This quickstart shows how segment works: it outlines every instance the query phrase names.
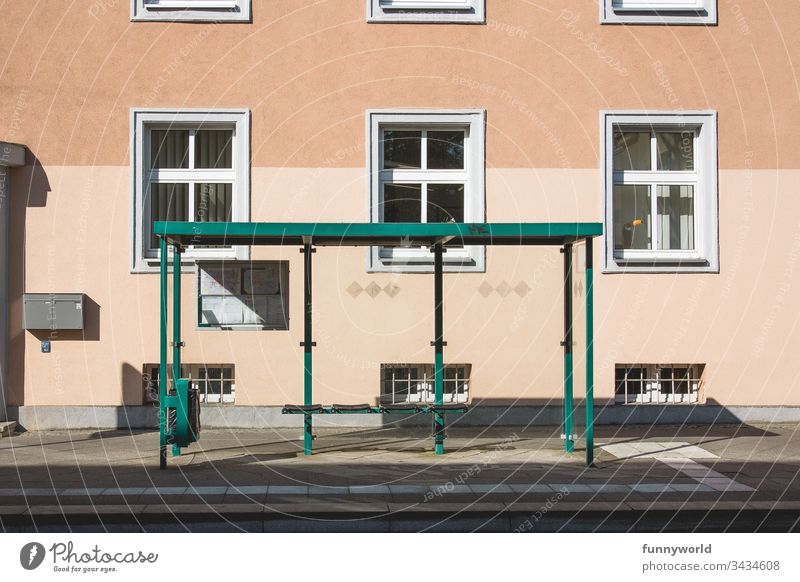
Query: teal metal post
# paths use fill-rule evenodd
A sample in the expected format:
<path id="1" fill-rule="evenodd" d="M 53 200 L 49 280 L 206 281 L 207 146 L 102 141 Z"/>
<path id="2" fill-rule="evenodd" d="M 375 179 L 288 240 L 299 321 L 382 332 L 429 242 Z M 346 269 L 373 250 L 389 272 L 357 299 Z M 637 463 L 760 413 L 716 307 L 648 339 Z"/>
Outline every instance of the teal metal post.
<path id="1" fill-rule="evenodd" d="M 564 420 L 565 450 L 570 453 L 574 451 L 574 443 L 573 362 L 572 293 L 572 243 L 566 243 L 563 248 L 564 264 L 564 340 L 562 344 L 564 348 Z"/>
<path id="2" fill-rule="evenodd" d="M 166 469 L 167 465 L 167 406 L 166 402 L 167 390 L 167 376 L 168 324 L 168 307 L 167 303 L 168 287 L 168 272 L 167 241 L 162 236 L 159 240 L 160 254 L 160 355 L 159 378 L 159 424 L 160 438 L 159 461 L 160 469 Z"/>
<path id="3" fill-rule="evenodd" d="M 304 347 L 304 406 L 311 406 L 313 402 L 312 369 L 312 349 L 315 344 L 312 340 L 312 289 L 312 255 L 315 251 L 310 243 L 306 243 L 301 251 L 304 256 L 304 339 L 301 345 Z M 304 450 L 304 455 L 311 455 L 313 447 L 313 415 L 309 413 L 304 413 L 304 434 L 303 438 Z"/>
<path id="4" fill-rule="evenodd" d="M 434 372 L 435 386 L 435 404 L 438 408 L 443 405 L 443 379 L 444 367 L 443 348 L 445 344 L 443 340 L 443 245 L 437 242 L 434 246 L 434 291 L 435 311 L 434 315 L 435 333 L 435 339 L 433 343 L 435 350 L 435 368 Z M 444 441 L 445 419 L 444 413 L 436 411 L 433 415 L 434 424 L 435 454 L 439 455 L 444 453 Z"/>
<path id="5" fill-rule="evenodd" d="M 181 377 L 181 350 L 183 346 L 181 331 L 181 259 L 182 247 L 176 243 L 173 247 L 173 334 L 172 342 L 173 352 L 173 383 L 176 389 L 177 402 L 176 419 L 176 433 L 183 434 L 189 429 L 183 425 L 188 425 L 188 392 L 177 389 L 178 381 Z M 180 446 L 173 442 L 172 452 L 173 456 L 180 456 Z"/>
<path id="6" fill-rule="evenodd" d="M 586 241 L 585 254 L 585 267 L 586 289 L 585 294 L 586 308 L 586 400 L 585 404 L 586 424 L 586 466 L 592 466 L 594 459 L 594 404 L 593 400 L 594 378 L 593 362 L 594 358 L 593 331 L 593 240 L 590 236 Z"/>

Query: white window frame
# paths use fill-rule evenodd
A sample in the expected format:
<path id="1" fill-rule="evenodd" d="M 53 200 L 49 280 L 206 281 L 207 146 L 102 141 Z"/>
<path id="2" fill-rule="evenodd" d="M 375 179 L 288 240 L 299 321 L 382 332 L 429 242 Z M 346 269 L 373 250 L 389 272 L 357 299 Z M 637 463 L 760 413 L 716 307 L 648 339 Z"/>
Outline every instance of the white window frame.
<path id="1" fill-rule="evenodd" d="M 150 232 L 150 206 L 145 204 L 145 196 L 148 180 L 149 154 L 149 128 L 231 128 L 234 132 L 232 151 L 233 168 L 222 170 L 203 170 L 201 175 L 196 169 L 190 180 L 204 179 L 210 182 L 217 180 L 233 182 L 233 197 L 232 222 L 249 222 L 250 209 L 250 110 L 236 109 L 207 110 L 203 109 L 131 109 L 131 134 L 132 202 L 132 272 L 158 272 L 160 251 L 149 248 Z M 195 259 L 232 259 L 247 260 L 249 256 L 249 246 L 233 246 L 225 249 L 191 249 L 184 254 L 184 271 L 192 271 Z M 181 177 L 183 170 L 158 170 L 159 174 L 168 174 L 176 180 Z M 189 192 L 189 198 L 193 200 L 194 192 Z"/>
<path id="2" fill-rule="evenodd" d="M 716 111 L 661 112 L 645 111 L 602 111 L 601 116 L 601 159 L 603 180 L 605 227 L 604 272 L 612 273 L 617 272 L 719 272 L 717 124 Z M 690 181 L 694 186 L 695 236 L 695 250 L 689 251 L 652 249 L 620 252 L 614 250 L 614 230 L 613 200 L 615 183 L 636 182 L 640 177 L 642 182 L 655 181 L 668 184 L 671 180 Z M 630 131 L 695 131 L 694 154 L 694 172 L 615 172 L 613 167 L 614 131 L 618 126 Z"/>
<path id="3" fill-rule="evenodd" d="M 131 0 L 131 21 L 165 21 L 172 22 L 176 21 L 193 22 L 251 22 L 251 0 Z"/>
<path id="4" fill-rule="evenodd" d="M 396 22 L 419 23 L 467 23 L 480 24 L 485 23 L 485 0 L 367 0 L 367 22 Z"/>
<path id="5" fill-rule="evenodd" d="M 431 174 L 440 174 L 443 182 L 458 173 L 465 182 L 464 223 L 485 223 L 485 110 L 369 110 L 367 114 L 368 219 L 372 224 L 381 222 L 382 182 L 390 178 L 391 170 L 382 170 L 381 132 L 385 129 L 423 129 L 427 130 L 464 128 L 467 133 L 465 137 L 465 170 L 424 170 L 417 177 L 422 181 L 430 181 Z M 368 263 L 367 268 L 369 272 L 433 272 L 433 254 L 423 249 L 414 249 L 371 247 L 368 252 Z M 460 249 L 451 249 L 443 254 L 444 271 L 479 272 L 485 271 L 485 248 L 481 246 L 468 246 Z M 414 177 L 412 172 L 405 171 L 402 180 L 409 180 Z"/>
<path id="6" fill-rule="evenodd" d="M 599 0 L 601 24 L 658 24 L 675 25 L 696 24 L 713 25 L 717 24 L 717 0 Z"/>

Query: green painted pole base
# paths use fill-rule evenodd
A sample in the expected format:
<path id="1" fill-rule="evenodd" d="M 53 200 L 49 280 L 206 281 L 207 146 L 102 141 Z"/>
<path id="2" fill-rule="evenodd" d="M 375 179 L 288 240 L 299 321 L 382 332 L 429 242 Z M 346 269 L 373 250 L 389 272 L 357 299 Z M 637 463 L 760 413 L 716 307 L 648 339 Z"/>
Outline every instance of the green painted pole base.
<path id="1" fill-rule="evenodd" d="M 304 456 L 311 456 L 313 453 L 313 437 L 312 414 L 304 414 Z"/>

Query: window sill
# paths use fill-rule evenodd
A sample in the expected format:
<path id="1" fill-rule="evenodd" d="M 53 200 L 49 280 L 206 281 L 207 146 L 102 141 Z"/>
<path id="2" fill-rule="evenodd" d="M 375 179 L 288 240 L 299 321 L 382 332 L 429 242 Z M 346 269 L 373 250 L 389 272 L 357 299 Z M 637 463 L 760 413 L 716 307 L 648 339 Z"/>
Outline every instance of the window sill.
<path id="1" fill-rule="evenodd" d="M 463 6 L 454 6 L 446 4 L 437 5 L 434 0 L 429 6 L 421 7 L 399 3 L 393 7 L 382 7 L 377 0 L 370 2 L 367 18 L 367 23 L 434 23 L 447 24 L 451 23 L 474 24 L 485 24 L 485 0 L 478 0 Z"/>
<path id="2" fill-rule="evenodd" d="M 715 12 L 709 12 L 706 8 L 693 9 L 689 8 L 679 9 L 665 9 L 657 10 L 617 8 L 604 11 L 601 17 L 601 24 L 629 24 L 652 25 L 717 25 L 717 17 Z"/>
<path id="3" fill-rule="evenodd" d="M 377 249 L 368 250 L 367 273 L 434 273 L 433 258 L 427 256 L 398 258 L 380 257 Z M 448 258 L 446 252 L 443 257 L 443 272 L 448 273 L 458 272 L 463 273 L 484 273 L 486 269 L 485 264 L 485 249 L 481 247 L 469 248 L 468 254 L 457 257 Z"/>
<path id="4" fill-rule="evenodd" d="M 719 273 L 719 266 L 711 264 L 707 259 L 701 258 L 696 259 L 672 260 L 653 259 L 649 260 L 642 259 L 634 260 L 627 260 L 617 259 L 609 260 L 603 269 L 603 273 L 613 274 L 618 273 L 648 273 L 652 274 L 663 273 Z"/>
<path id="5" fill-rule="evenodd" d="M 250 260 L 250 247 L 233 247 L 231 251 L 202 254 L 191 254 L 186 252 L 181 255 L 181 273 L 194 273 L 197 262 L 210 261 L 246 261 Z M 160 258 L 150 256 L 137 259 L 130 272 L 133 274 L 151 274 L 160 272 Z M 172 268 L 170 263 L 167 269 L 171 272 Z"/>
<path id="6" fill-rule="evenodd" d="M 154 22 L 214 22 L 223 23 L 227 22 L 240 23 L 251 23 L 251 0 L 232 0 L 216 3 L 214 7 L 204 8 L 181 7 L 176 5 L 170 6 L 141 6 L 134 3 L 131 14 L 131 22 L 137 22 L 147 21 Z"/>

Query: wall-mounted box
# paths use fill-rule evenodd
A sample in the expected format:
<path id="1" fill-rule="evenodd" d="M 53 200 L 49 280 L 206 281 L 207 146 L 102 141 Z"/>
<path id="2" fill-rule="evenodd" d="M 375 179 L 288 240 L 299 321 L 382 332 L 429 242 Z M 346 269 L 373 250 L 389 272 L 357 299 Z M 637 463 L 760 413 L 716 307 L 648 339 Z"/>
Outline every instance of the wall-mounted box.
<path id="1" fill-rule="evenodd" d="M 24 293 L 23 298 L 23 327 L 27 330 L 84 330 L 84 294 L 77 293 Z"/>

